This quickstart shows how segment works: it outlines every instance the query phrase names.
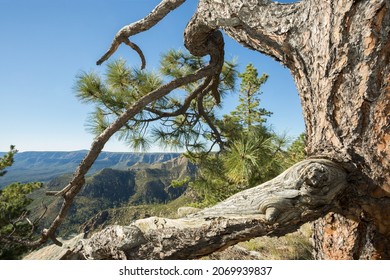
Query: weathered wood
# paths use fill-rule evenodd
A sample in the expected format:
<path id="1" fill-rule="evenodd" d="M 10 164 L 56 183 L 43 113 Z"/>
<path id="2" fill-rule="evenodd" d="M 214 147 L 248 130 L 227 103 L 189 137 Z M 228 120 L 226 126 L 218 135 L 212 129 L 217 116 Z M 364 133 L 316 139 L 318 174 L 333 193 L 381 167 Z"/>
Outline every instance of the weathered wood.
<path id="1" fill-rule="evenodd" d="M 128 226 L 110 226 L 86 239 L 82 240 L 60 256 L 64 259 L 191 259 L 200 257 L 225 248 L 231 245 L 260 236 L 280 236 L 294 231 L 306 222 L 314 220 L 332 210 L 338 209 L 338 200 L 347 189 L 346 173 L 341 166 L 329 160 L 317 159 L 309 159 L 301 162 L 290 168 L 274 179 L 258 186 L 238 193 L 217 205 L 180 219 L 170 219 L 155 217 L 138 220 Z"/>
<path id="2" fill-rule="evenodd" d="M 145 59 L 141 50 L 133 43 L 129 41 L 129 37 L 148 30 L 154 26 L 166 16 L 170 12 L 178 7 L 186 1 L 184 0 L 162 0 L 160 4 L 155 7 L 147 16 L 134 23 L 125 26 L 118 31 L 110 47 L 107 51 L 95 64 L 100 65 L 105 61 L 110 58 L 113 53 L 117 50 L 120 44 L 124 43 L 129 46 L 133 49 L 140 55 L 142 62 L 142 68 L 144 68 L 146 63 Z"/>

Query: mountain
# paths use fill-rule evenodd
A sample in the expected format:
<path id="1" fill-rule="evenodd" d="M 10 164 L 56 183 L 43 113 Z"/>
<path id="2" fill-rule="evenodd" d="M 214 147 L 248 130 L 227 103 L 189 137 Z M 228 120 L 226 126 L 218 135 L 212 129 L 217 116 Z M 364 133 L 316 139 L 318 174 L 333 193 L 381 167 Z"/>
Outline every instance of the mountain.
<path id="1" fill-rule="evenodd" d="M 0 189 L 9 184 L 15 182 L 31 182 L 36 181 L 43 182 L 47 182 L 63 174 L 69 173 L 73 173 L 88 151 L 83 150 L 82 151 L 62 152 L 25 152 L 17 153 L 14 158 L 15 160 L 14 165 L 6 169 L 8 171 L 6 175 L 0 178 Z M 105 168 L 109 168 L 121 170 L 126 170 L 138 163 L 142 163 L 149 164 L 165 162 L 180 156 L 180 153 L 126 153 L 102 152 L 90 170 L 89 175 Z M 0 153 L 0 158 L 1 156 L 5 153 Z"/>

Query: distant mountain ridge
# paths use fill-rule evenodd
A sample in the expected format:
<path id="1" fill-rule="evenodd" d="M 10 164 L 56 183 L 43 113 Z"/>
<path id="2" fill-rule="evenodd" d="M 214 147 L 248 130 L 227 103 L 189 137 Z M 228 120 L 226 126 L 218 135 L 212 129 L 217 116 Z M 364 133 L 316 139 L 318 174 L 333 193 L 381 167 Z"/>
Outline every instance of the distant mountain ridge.
<path id="1" fill-rule="evenodd" d="M 7 168 L 7 174 L 0 178 L 0 189 L 11 183 L 16 182 L 30 182 L 35 181 L 46 182 L 63 174 L 69 173 L 73 173 L 86 154 L 87 150 L 80 151 L 60 152 L 20 152 L 15 155 L 15 162 L 12 167 Z M 121 170 L 126 170 L 138 163 L 152 164 L 157 163 L 162 163 L 173 159 L 179 157 L 182 153 L 132 153 L 110 152 L 102 152 L 90 170 L 91 174 L 96 172 L 105 168 L 109 168 Z M 6 153 L 0 153 L 0 157 Z"/>

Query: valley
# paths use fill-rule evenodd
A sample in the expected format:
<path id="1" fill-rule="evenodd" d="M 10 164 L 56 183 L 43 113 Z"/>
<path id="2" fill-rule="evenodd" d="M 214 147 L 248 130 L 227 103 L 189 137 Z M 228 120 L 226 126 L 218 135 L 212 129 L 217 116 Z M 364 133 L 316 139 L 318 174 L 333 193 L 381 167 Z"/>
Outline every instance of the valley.
<path id="1" fill-rule="evenodd" d="M 75 200 L 71 208 L 68 216 L 60 228 L 61 235 L 66 236 L 78 233 L 83 229 L 90 219 L 103 211 L 103 215 L 108 211 L 114 211 L 113 209 L 125 209 L 130 206 L 145 205 L 154 206 L 160 204 L 165 204 L 180 197 L 187 190 L 187 184 L 180 186 L 174 186 L 172 182 L 195 176 L 196 167 L 185 158 L 177 156 L 173 154 L 168 155 L 164 154 L 154 155 L 138 155 L 141 160 L 124 170 L 125 163 L 118 161 L 111 161 L 117 166 L 122 166 L 123 170 L 106 167 L 90 175 L 86 179 L 86 183 L 82 190 Z M 28 209 L 34 214 L 35 218 L 38 217 L 47 209 L 43 219 L 40 224 L 41 228 L 47 227 L 57 214 L 63 201 L 54 197 L 46 196 L 46 191 L 53 191 L 60 190 L 67 185 L 71 178 L 71 173 L 66 174 L 62 174 L 45 183 L 44 187 L 33 192 L 30 196 L 33 200 Z M 128 215 L 127 211 L 115 211 L 114 219 L 118 220 L 129 220 L 122 215 Z M 110 222 L 100 218 L 100 223 Z M 129 162 L 129 156 L 121 158 L 125 158 L 125 162 Z"/>

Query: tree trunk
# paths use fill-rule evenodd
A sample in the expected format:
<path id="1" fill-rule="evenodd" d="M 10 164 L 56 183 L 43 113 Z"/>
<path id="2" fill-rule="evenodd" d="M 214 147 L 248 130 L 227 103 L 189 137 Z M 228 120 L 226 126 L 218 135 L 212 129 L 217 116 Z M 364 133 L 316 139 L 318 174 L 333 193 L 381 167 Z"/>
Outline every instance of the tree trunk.
<path id="1" fill-rule="evenodd" d="M 191 25 L 202 23 L 211 29 L 219 27 L 243 45 L 273 57 L 289 68 L 295 80 L 302 104 L 307 136 L 307 153 L 312 158 L 326 158 L 342 164 L 348 171 L 349 191 L 340 203 L 340 212 L 332 213 L 315 223 L 314 238 L 317 258 L 328 259 L 390 258 L 390 164 L 389 159 L 390 131 L 390 0 L 308 0 L 290 4 L 278 4 L 271 1 L 228 1 L 202 0 Z M 191 51 L 192 40 L 197 40 L 193 33 L 191 38 L 187 38 L 187 45 Z"/>

